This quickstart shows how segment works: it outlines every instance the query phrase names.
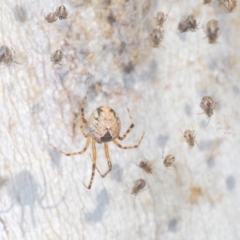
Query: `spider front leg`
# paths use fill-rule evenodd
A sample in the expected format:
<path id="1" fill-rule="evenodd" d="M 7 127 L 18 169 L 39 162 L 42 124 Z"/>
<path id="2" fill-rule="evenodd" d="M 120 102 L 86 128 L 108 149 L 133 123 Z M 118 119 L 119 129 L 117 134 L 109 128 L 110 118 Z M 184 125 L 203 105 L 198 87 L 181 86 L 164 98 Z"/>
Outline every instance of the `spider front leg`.
<path id="1" fill-rule="evenodd" d="M 90 182 L 88 186 L 86 186 L 83 182 L 83 184 L 86 188 L 91 189 L 92 183 L 94 178 L 96 166 L 96 156 L 97 158 L 96 151 L 96 145 L 95 140 L 92 140 L 92 155 L 93 153 L 92 162 L 92 172 Z"/>
<path id="2" fill-rule="evenodd" d="M 48 144 L 54 148 L 54 149 L 63 154 L 67 156 L 72 156 L 82 154 L 86 151 L 90 143 L 91 138 L 89 135 L 88 138 L 86 142 L 85 146 L 81 151 L 72 153 L 66 153 L 57 148 L 50 144 Z"/>
<path id="3" fill-rule="evenodd" d="M 122 137 L 120 136 L 119 135 L 118 139 L 121 140 L 125 139 L 129 132 L 133 129 L 134 125 L 132 117 L 128 108 L 127 104 L 126 103 L 126 107 L 129 114 L 129 116 L 131 120 L 131 125 L 130 126 Z"/>
<path id="4" fill-rule="evenodd" d="M 85 124 L 87 124 L 87 120 L 85 119 L 84 112 L 84 107 L 86 100 L 88 92 L 87 92 L 85 97 L 81 105 L 81 112 L 82 122 Z"/>
<path id="5" fill-rule="evenodd" d="M 123 146 L 119 143 L 118 143 L 116 139 L 113 140 L 114 144 L 116 144 L 119 148 L 124 149 L 129 149 L 138 148 L 138 147 L 140 144 L 143 138 L 145 133 L 143 133 L 143 134 L 137 145 L 131 146 Z"/>
<path id="6" fill-rule="evenodd" d="M 105 142 L 104 145 L 105 154 L 107 159 L 109 169 L 103 174 L 100 172 L 98 168 L 97 169 L 97 170 L 103 179 L 112 169 L 112 165 L 109 152 L 108 143 Z"/>

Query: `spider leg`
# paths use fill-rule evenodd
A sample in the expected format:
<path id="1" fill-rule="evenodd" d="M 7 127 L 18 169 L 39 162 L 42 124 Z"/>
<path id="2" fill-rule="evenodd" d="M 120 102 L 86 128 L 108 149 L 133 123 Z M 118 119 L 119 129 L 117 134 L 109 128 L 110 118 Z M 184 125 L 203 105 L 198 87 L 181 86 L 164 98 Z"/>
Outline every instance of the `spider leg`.
<path id="1" fill-rule="evenodd" d="M 143 134 L 137 145 L 131 146 L 123 146 L 119 143 L 118 143 L 116 139 L 113 140 L 114 144 L 116 144 L 119 148 L 124 149 L 129 149 L 138 148 L 138 147 L 140 144 L 143 138 L 145 133 L 143 133 Z"/>
<path id="2" fill-rule="evenodd" d="M 105 142 L 104 145 L 105 154 L 107 159 L 109 169 L 103 174 L 102 175 L 98 168 L 97 169 L 97 170 L 103 179 L 112 169 L 112 165 L 109 152 L 108 143 Z"/>
<path id="3" fill-rule="evenodd" d="M 63 154 L 67 156 L 72 156 L 82 154 L 86 151 L 90 143 L 91 138 L 89 135 L 88 138 L 86 142 L 85 146 L 81 151 L 72 153 L 66 153 L 57 148 L 50 144 L 48 144 L 54 148 L 54 149 Z"/>
<path id="4" fill-rule="evenodd" d="M 83 184 L 86 188 L 91 189 L 91 186 L 94 178 L 96 166 L 96 156 L 97 158 L 96 151 L 96 145 L 95 140 L 92 140 L 92 155 L 93 153 L 92 162 L 92 172 L 90 182 L 88 186 L 86 186 L 83 182 Z"/>
<path id="5" fill-rule="evenodd" d="M 81 112 L 82 122 L 85 124 L 87 124 L 87 120 L 85 119 L 84 112 L 84 107 L 86 100 L 88 92 L 87 92 L 85 97 L 81 105 Z"/>
<path id="6" fill-rule="evenodd" d="M 129 114 L 130 120 L 131 118 L 131 125 L 130 126 L 122 137 L 120 136 L 117 138 L 120 140 L 122 140 L 126 138 L 129 132 L 133 129 L 134 125 L 132 117 L 128 108 L 127 104 L 126 103 L 127 110 Z"/>

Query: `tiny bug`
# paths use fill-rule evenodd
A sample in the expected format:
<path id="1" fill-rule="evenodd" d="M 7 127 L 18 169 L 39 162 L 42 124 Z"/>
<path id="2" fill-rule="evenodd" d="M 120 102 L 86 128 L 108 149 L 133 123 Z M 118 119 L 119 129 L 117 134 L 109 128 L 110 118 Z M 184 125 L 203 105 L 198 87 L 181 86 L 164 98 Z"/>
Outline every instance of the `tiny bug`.
<path id="1" fill-rule="evenodd" d="M 121 124 L 120 119 L 115 111 L 111 108 L 107 106 L 101 106 L 94 110 L 91 115 L 88 122 L 85 118 L 84 109 L 85 102 L 88 95 L 86 95 L 81 105 L 81 115 L 82 123 L 80 126 L 83 136 L 87 139 L 85 146 L 81 151 L 72 153 L 66 153 L 55 147 L 51 145 L 54 149 L 67 156 L 72 156 L 82 154 L 87 150 L 92 141 L 92 172 L 90 181 L 88 187 L 83 183 L 85 187 L 89 189 L 91 188 L 95 173 L 96 168 L 103 179 L 112 169 L 112 165 L 108 146 L 108 142 L 112 142 L 120 148 L 125 150 L 130 149 L 138 148 L 144 136 L 144 132 L 136 145 L 130 146 L 122 146 L 117 140 L 117 139 L 121 141 L 125 139 L 133 128 L 134 124 L 129 110 L 127 106 L 127 110 L 130 118 L 132 122 L 130 126 L 124 134 L 123 136 L 120 136 Z M 108 169 L 103 175 L 96 166 L 97 154 L 96 147 L 96 143 L 103 143 L 106 157 L 108 164 Z M 85 125 L 88 129 L 87 133 L 83 130 Z"/>
<path id="2" fill-rule="evenodd" d="M 153 169 L 152 164 L 147 160 L 145 159 L 141 161 L 140 162 L 137 166 L 141 168 L 142 170 L 148 174 L 153 174 Z"/>
<path id="3" fill-rule="evenodd" d="M 185 140 L 190 148 L 194 147 L 195 143 L 196 143 L 195 138 L 195 134 L 194 130 L 185 130 L 183 134 L 183 136 Z"/>
<path id="4" fill-rule="evenodd" d="M 155 48 L 159 47 L 159 46 L 162 41 L 164 37 L 164 30 L 160 28 L 155 28 L 157 29 L 154 29 L 150 35 L 152 44 L 152 47 Z"/>
<path id="5" fill-rule="evenodd" d="M 20 64 L 12 59 L 14 59 L 14 55 L 15 53 L 13 49 L 12 50 L 11 52 L 10 48 L 4 45 L 3 44 L 0 48 L 0 64 L 2 64 L 6 66 L 8 66 L 13 62 L 18 63 L 16 64 Z"/>
<path id="6" fill-rule="evenodd" d="M 46 15 L 47 16 L 44 15 L 45 20 L 49 23 L 52 23 L 56 21 L 57 20 L 57 16 L 56 16 L 55 12 L 52 12 Z"/>
<path id="7" fill-rule="evenodd" d="M 65 6 L 63 5 L 62 5 L 58 7 L 55 12 L 56 15 L 60 20 L 65 19 L 68 17 L 68 12 Z"/>
<path id="8" fill-rule="evenodd" d="M 211 0 L 203 0 L 203 4 L 206 5 L 204 4 L 209 4 L 213 1 Z"/>
<path id="9" fill-rule="evenodd" d="M 137 179 L 139 180 L 134 181 L 134 185 L 132 189 L 132 194 L 135 195 L 136 195 L 145 188 L 146 184 L 146 181 L 142 179 Z"/>
<path id="10" fill-rule="evenodd" d="M 216 124 L 220 127 L 217 128 L 217 130 L 224 130 L 224 134 L 231 134 L 234 138 L 235 134 L 234 131 L 234 126 L 237 121 L 238 115 L 236 112 L 235 117 L 234 125 L 233 123 L 232 125 L 228 117 L 224 116 L 223 123 L 219 122 Z"/>
<path id="11" fill-rule="evenodd" d="M 207 125 L 209 124 L 210 119 L 213 114 L 213 111 L 215 107 L 217 102 L 216 102 L 211 98 L 213 97 L 208 96 L 204 96 L 206 97 L 203 97 L 201 102 L 200 105 L 201 109 L 202 107 L 203 113 L 201 113 L 201 114 L 205 113 L 203 114 L 207 115 L 208 119 L 209 119 Z"/>
<path id="12" fill-rule="evenodd" d="M 154 17 L 156 22 L 156 25 L 160 27 L 163 27 L 164 22 L 166 21 L 170 10 L 170 8 L 168 12 L 166 16 L 163 12 L 159 11 L 159 13 L 158 11 L 156 17 Z"/>
<path id="13" fill-rule="evenodd" d="M 218 36 L 219 27 L 218 26 L 218 21 L 216 20 L 209 20 L 207 23 L 206 28 L 206 32 L 209 42 L 209 43 L 213 44 L 216 43 Z"/>
<path id="14" fill-rule="evenodd" d="M 162 153 L 163 165 L 167 168 L 168 168 L 172 166 L 173 166 L 173 165 L 175 161 L 175 156 L 171 155 L 167 155 L 164 159 L 164 147 Z"/>
<path id="15" fill-rule="evenodd" d="M 187 17 L 181 20 L 178 26 L 178 29 L 181 31 L 179 32 L 183 32 L 192 31 L 192 32 L 197 30 L 198 26 L 197 27 L 197 22 L 193 14 L 191 15 L 190 15 Z"/>
<path id="16" fill-rule="evenodd" d="M 55 64 L 62 65 L 62 59 L 63 55 L 62 57 L 62 51 L 58 49 L 58 50 L 55 51 L 51 56 L 51 61 Z"/>
<path id="17" fill-rule="evenodd" d="M 220 6 L 226 7 L 224 8 L 230 12 L 232 12 L 237 6 L 237 0 L 218 0 Z"/>

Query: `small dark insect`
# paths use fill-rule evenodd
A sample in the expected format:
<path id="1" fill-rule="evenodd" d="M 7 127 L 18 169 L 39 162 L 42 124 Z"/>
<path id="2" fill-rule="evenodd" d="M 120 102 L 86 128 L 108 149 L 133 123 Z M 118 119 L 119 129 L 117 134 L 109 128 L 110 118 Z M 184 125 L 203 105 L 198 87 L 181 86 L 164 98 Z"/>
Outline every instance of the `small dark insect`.
<path id="1" fill-rule="evenodd" d="M 218 0 L 220 6 L 226 7 L 224 8 L 230 12 L 232 12 L 237 6 L 237 0 Z"/>
<path id="2" fill-rule="evenodd" d="M 160 28 L 159 29 L 157 28 L 155 29 L 154 29 L 150 35 L 152 44 L 152 47 L 155 48 L 159 47 L 159 46 L 162 41 L 164 37 L 164 30 Z"/>
<path id="3" fill-rule="evenodd" d="M 55 64 L 62 65 L 62 51 L 58 49 L 58 50 L 55 51 L 51 56 L 51 61 Z"/>
<path id="4" fill-rule="evenodd" d="M 164 149 L 163 147 L 162 155 L 163 163 L 166 168 L 173 166 L 173 165 L 175 161 L 175 156 L 171 155 L 167 155 L 164 159 Z"/>
<path id="5" fill-rule="evenodd" d="M 60 20 L 65 19 L 68 17 L 68 12 L 65 6 L 63 5 L 62 5 L 56 9 L 56 12 L 55 10 L 56 15 Z"/>
<path id="6" fill-rule="evenodd" d="M 196 143 L 195 139 L 195 135 L 194 130 L 186 130 L 185 132 L 184 130 L 183 136 L 185 140 L 188 144 L 190 148 L 194 147 L 195 143 Z"/>
<path id="7" fill-rule="evenodd" d="M 6 66 L 8 66 L 13 62 L 17 63 L 18 65 L 19 63 L 13 60 L 14 56 L 14 52 L 15 53 L 13 49 L 12 50 L 11 52 L 10 48 L 4 45 L 0 47 L 0 64 L 2 64 Z"/>
<path id="8" fill-rule="evenodd" d="M 52 23 L 56 21 L 57 19 L 57 17 L 55 13 L 53 12 L 50 13 L 45 16 L 44 14 L 44 16 L 45 20 L 49 23 Z"/>
<path id="9" fill-rule="evenodd" d="M 139 180 L 134 181 L 134 185 L 132 189 L 132 193 L 133 195 L 137 195 L 139 192 L 143 190 L 146 185 L 146 181 L 142 179 L 137 179 Z"/>
<path id="10" fill-rule="evenodd" d="M 145 172 L 148 174 L 153 174 L 153 170 L 152 165 L 148 160 L 145 159 L 141 161 L 138 166 Z"/>
<path id="11" fill-rule="evenodd" d="M 197 25 L 196 19 L 195 19 L 194 15 L 189 15 L 189 16 L 180 21 L 179 26 L 178 24 L 178 29 L 181 31 L 179 32 L 183 32 L 192 31 L 192 32 L 197 30 L 198 26 Z"/>
<path id="12" fill-rule="evenodd" d="M 213 0 L 203 0 L 203 4 L 210 4 L 212 1 Z"/>
<path id="13" fill-rule="evenodd" d="M 156 21 L 156 25 L 160 27 L 163 27 L 164 22 L 166 21 L 170 10 L 169 10 L 166 16 L 163 12 L 160 11 L 159 13 L 158 11 L 156 17 L 154 17 Z"/>
<path id="14" fill-rule="evenodd" d="M 200 105 L 201 109 L 202 107 L 203 113 L 205 113 L 206 114 L 209 120 L 208 121 L 207 126 L 209 123 L 210 119 L 213 114 L 213 111 L 215 107 L 217 102 L 215 102 L 210 96 L 207 96 L 203 97 L 201 102 Z"/>
<path id="15" fill-rule="evenodd" d="M 209 41 L 209 43 L 213 44 L 216 43 L 218 36 L 219 27 L 218 26 L 218 21 L 216 20 L 211 20 L 207 22 L 206 31 L 207 36 Z"/>

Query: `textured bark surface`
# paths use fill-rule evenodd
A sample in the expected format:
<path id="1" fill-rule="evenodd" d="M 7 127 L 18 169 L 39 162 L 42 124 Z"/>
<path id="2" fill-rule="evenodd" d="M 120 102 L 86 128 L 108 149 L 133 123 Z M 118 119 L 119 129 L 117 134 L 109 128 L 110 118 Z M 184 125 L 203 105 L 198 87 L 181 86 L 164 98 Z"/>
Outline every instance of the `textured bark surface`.
<path id="1" fill-rule="evenodd" d="M 240 209 L 240 193 L 238 188 L 240 172 L 239 150 L 240 136 L 239 118 L 240 86 L 240 10 L 239 5 L 231 14 L 214 2 L 206 6 L 200 1 L 178 1 L 122 0 L 106 1 L 102 0 L 64 1 L 69 14 L 67 19 L 49 23 L 44 19 L 44 15 L 52 12 L 63 3 L 56 1 L 1 0 L 0 46 L 5 45 L 15 50 L 14 61 L 10 66 L 0 66 L 0 107 L 1 111 L 0 138 L 0 239 L 77 239 L 146 239 L 150 240 L 171 239 L 197 240 L 204 239 L 240 239 Z M 135 126 L 121 144 L 127 146 L 136 144 L 144 131 L 146 135 L 138 149 L 124 150 L 109 142 L 109 148 L 114 170 L 103 179 L 96 171 L 92 189 L 88 191 L 81 182 L 88 184 L 91 176 L 91 147 L 82 155 L 67 157 L 54 150 L 49 143 L 66 152 L 81 151 L 86 141 L 80 130 L 80 105 L 88 90 L 88 97 L 84 108 L 87 120 L 94 109 L 103 105 L 113 108 L 119 116 L 122 124 L 121 137 L 131 123 L 125 104 L 129 107 Z M 164 24 L 164 37 L 159 48 L 152 48 L 150 33 L 157 27 L 154 17 L 158 11 L 170 12 Z M 199 27 L 196 32 L 179 33 L 178 26 L 180 19 L 194 13 Z M 216 44 L 209 44 L 204 31 L 206 24 L 211 18 L 219 21 L 219 37 Z M 207 120 L 199 105 L 203 96 L 210 96 L 218 102 L 208 125 Z M 103 144 L 97 144 L 97 165 L 102 173 L 108 169 Z M 195 131 L 197 145 L 190 149 L 183 138 L 183 132 L 188 129 Z M 137 166 L 143 157 L 152 162 L 154 174 L 149 176 Z M 146 189 L 135 196 L 131 194 L 134 181 L 141 178 L 146 181 Z M 171 154 L 176 158 L 175 166 L 168 169 L 163 166 L 162 151 L 164 147 L 164 156 Z M 59 48 L 63 53 L 62 65 L 54 65 L 50 57 Z M 226 135 L 223 127 L 227 119 L 231 128 Z"/>

